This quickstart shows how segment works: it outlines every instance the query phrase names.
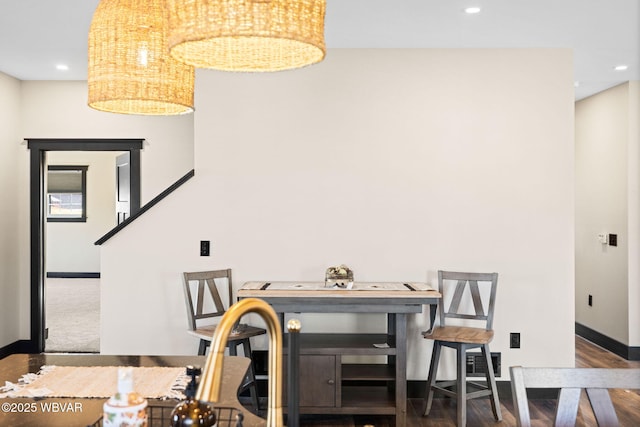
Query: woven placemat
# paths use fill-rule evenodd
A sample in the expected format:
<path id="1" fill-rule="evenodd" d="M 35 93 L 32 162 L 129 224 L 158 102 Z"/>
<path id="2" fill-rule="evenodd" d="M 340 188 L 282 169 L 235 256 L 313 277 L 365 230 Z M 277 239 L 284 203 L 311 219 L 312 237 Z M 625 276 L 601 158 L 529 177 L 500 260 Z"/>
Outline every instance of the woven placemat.
<path id="1" fill-rule="evenodd" d="M 5 382 L 4 386 L 0 388 L 0 398 L 7 397 L 62 397 L 85 398 L 107 398 L 113 395 L 117 390 L 118 366 L 100 367 L 78 367 L 46 365 L 36 374 L 25 374 L 17 383 Z M 185 397 L 182 392 L 189 380 L 184 367 L 133 367 L 133 386 L 135 391 L 146 398 L 164 399 L 171 398 L 181 399 Z"/>

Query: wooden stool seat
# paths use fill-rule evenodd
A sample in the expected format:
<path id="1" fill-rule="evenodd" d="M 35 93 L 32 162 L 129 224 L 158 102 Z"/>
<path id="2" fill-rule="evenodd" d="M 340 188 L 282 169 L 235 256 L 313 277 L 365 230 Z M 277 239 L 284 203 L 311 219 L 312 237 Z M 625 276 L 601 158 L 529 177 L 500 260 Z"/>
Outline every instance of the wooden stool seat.
<path id="1" fill-rule="evenodd" d="M 236 333 L 232 333 L 228 338 L 228 343 L 231 343 L 233 341 L 241 341 L 250 338 L 254 336 L 262 335 L 266 333 L 265 329 L 252 326 L 246 325 L 244 330 L 240 332 Z M 192 335 L 198 338 L 203 340 L 210 341 L 216 329 L 216 325 L 211 325 L 198 328 L 195 330 L 188 330 L 187 332 Z"/>
<path id="2" fill-rule="evenodd" d="M 423 335 L 425 339 L 438 340 L 442 341 L 464 343 L 487 344 L 491 342 L 494 336 L 493 330 L 488 330 L 479 328 L 455 326 L 447 326 L 443 327 L 437 327 L 429 334 L 425 334 Z"/>

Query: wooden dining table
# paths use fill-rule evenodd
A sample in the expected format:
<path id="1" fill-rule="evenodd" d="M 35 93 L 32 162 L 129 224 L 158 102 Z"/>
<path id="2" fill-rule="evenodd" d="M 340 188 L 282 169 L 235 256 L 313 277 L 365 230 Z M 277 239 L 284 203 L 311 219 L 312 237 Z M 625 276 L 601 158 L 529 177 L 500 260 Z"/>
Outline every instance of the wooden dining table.
<path id="1" fill-rule="evenodd" d="M 101 426 L 101 416 L 106 398 L 77 398 L 73 397 L 55 398 L 40 397 L 36 398 L 7 398 L 0 398 L 0 426 L 25 427 L 48 427 Z M 95 366 L 167 367 L 185 367 L 189 365 L 204 367 L 206 361 L 205 356 L 115 356 L 91 354 L 14 354 L 0 360 L 0 385 L 4 385 L 6 381 L 17 383 L 21 376 L 28 373 L 38 373 L 43 365 L 90 367 Z M 237 411 L 241 411 L 244 417 L 243 426 L 248 427 L 261 427 L 266 425 L 265 420 L 253 414 L 238 402 L 237 392 L 246 374 L 250 361 L 247 357 L 225 356 L 223 377 L 220 401 L 213 405 L 218 408 L 229 408 L 227 414 Z M 179 401 L 174 399 L 162 400 L 149 398 L 149 427 L 169 425 L 165 421 Z"/>

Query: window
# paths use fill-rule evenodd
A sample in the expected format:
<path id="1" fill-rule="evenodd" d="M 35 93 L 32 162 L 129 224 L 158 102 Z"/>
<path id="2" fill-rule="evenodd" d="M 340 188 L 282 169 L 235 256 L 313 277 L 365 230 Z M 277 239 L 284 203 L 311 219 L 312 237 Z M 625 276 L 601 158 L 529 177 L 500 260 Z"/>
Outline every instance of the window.
<path id="1" fill-rule="evenodd" d="M 86 174 L 88 166 L 52 166 L 48 166 L 47 181 L 46 208 L 48 222 L 86 222 Z"/>

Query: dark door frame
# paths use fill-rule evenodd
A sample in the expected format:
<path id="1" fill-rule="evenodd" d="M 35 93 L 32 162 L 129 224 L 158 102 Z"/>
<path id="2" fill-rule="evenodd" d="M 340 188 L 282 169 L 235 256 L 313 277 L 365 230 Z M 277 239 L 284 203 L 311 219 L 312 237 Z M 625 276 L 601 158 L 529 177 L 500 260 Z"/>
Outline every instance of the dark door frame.
<path id="1" fill-rule="evenodd" d="M 26 345 L 26 351 L 30 353 L 40 353 L 44 351 L 45 345 L 45 309 L 44 305 L 45 243 L 44 223 L 45 219 L 44 196 L 44 185 L 46 158 L 46 151 L 129 151 L 131 156 L 131 206 L 132 214 L 140 208 L 140 151 L 143 146 L 144 139 L 38 139 L 26 138 L 27 146 L 30 151 L 30 247 L 30 289 L 31 293 L 30 302 L 30 339 Z"/>

